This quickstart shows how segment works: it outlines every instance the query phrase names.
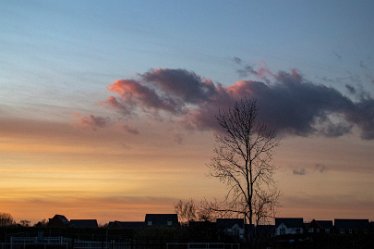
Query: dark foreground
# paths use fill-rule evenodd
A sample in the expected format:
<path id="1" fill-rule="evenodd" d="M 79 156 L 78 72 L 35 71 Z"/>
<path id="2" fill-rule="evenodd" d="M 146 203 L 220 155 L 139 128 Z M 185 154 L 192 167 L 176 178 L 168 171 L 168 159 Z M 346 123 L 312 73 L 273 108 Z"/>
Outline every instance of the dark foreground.
<path id="1" fill-rule="evenodd" d="M 94 229 L 54 228 L 42 227 L 43 228 L 29 227 L 0 227 L 0 249 L 31 249 L 35 248 L 54 249 L 97 249 L 101 248 L 112 249 L 229 249 L 252 248 L 298 248 L 355 249 L 365 248 L 370 249 L 374 249 L 374 233 L 371 231 L 366 233 L 346 234 L 330 233 L 332 234 L 308 234 L 275 236 L 271 234 L 258 234 L 248 243 L 238 237 L 221 233 L 212 226 L 207 225 L 200 227 L 149 228 L 127 229 L 116 229 L 105 227 Z"/>

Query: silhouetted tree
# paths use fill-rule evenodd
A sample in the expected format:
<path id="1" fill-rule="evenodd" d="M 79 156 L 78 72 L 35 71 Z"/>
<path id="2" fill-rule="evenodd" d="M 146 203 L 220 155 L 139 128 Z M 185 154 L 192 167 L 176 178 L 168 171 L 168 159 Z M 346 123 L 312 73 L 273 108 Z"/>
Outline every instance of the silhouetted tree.
<path id="1" fill-rule="evenodd" d="M 214 150 L 214 155 L 209 166 L 211 170 L 211 175 L 218 178 L 229 187 L 225 200 L 224 205 L 213 205 L 211 210 L 240 215 L 250 224 L 254 224 L 254 221 L 261 222 L 270 216 L 278 199 L 279 193 L 274 186 L 273 181 L 274 166 L 271 163 L 273 150 L 278 144 L 278 140 L 275 135 L 275 132 L 264 123 L 259 121 L 258 116 L 256 101 L 249 99 L 244 99 L 237 102 L 225 112 L 220 111 L 217 117 L 217 120 L 221 130 L 216 136 L 216 146 Z"/>
<path id="2" fill-rule="evenodd" d="M 23 219 L 25 220 L 20 220 L 20 225 L 24 227 L 29 227 L 31 223 L 31 222 L 32 221 L 28 220 Z"/>
<path id="3" fill-rule="evenodd" d="M 43 228 L 47 226 L 48 222 L 46 219 L 43 219 L 34 224 L 34 227 Z"/>
<path id="4" fill-rule="evenodd" d="M 11 215 L 12 214 L 4 213 L 0 213 L 0 227 L 14 225 L 15 223 L 15 221 Z"/>
<path id="5" fill-rule="evenodd" d="M 176 203 L 175 208 L 175 210 L 178 216 L 179 222 L 186 224 L 187 223 L 191 221 L 194 221 L 198 216 L 196 207 L 194 202 L 191 198 L 191 200 L 185 201 L 180 200 Z"/>

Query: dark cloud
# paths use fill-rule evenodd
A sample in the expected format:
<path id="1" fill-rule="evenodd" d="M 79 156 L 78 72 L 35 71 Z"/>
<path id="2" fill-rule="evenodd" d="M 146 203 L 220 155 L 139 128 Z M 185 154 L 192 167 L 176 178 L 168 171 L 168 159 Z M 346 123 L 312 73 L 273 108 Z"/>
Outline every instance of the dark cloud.
<path id="1" fill-rule="evenodd" d="M 233 61 L 237 64 L 240 65 L 242 63 L 242 59 L 238 57 L 233 57 Z"/>
<path id="2" fill-rule="evenodd" d="M 348 124 L 342 123 L 335 124 L 331 123 L 328 124 L 321 128 L 319 133 L 326 136 L 327 137 L 338 137 L 347 134 L 351 132 L 353 126 Z"/>
<path id="3" fill-rule="evenodd" d="M 353 85 L 346 84 L 345 86 L 349 93 L 354 95 L 355 93 L 356 95 L 356 91 L 355 87 L 351 86 Z"/>
<path id="4" fill-rule="evenodd" d="M 353 123 L 355 123 L 360 129 L 361 127 L 361 138 L 370 140 L 374 138 L 374 99 L 369 98 L 371 99 L 365 99 L 355 104 L 353 111 L 347 114 L 348 119 Z"/>
<path id="5" fill-rule="evenodd" d="M 237 70 L 238 73 L 240 77 L 246 77 L 250 75 L 258 75 L 259 73 L 251 66 L 250 65 L 246 65 L 246 66 L 242 68 Z"/>
<path id="6" fill-rule="evenodd" d="M 247 63 L 244 63 L 242 59 L 238 57 L 234 57 L 233 59 L 234 61 L 240 68 L 235 71 L 238 73 L 239 77 L 244 78 L 251 76 L 253 76 L 266 82 L 266 83 L 270 83 L 269 77 L 273 77 L 275 76 L 271 70 L 267 68 L 267 67 L 263 65 L 258 67 L 256 67 Z"/>
<path id="7" fill-rule="evenodd" d="M 142 79 L 147 85 L 156 86 L 165 93 L 181 100 L 187 103 L 197 103 L 205 101 L 211 97 L 211 96 L 216 94 L 214 85 L 211 81 L 202 79 L 201 77 L 192 72 L 180 69 L 155 69 L 157 70 L 152 70 L 141 75 Z"/>
<path id="8" fill-rule="evenodd" d="M 291 172 L 295 175 L 298 175 L 303 176 L 301 175 L 306 175 L 307 173 L 305 168 L 301 168 L 299 169 L 295 169 Z"/>
<path id="9" fill-rule="evenodd" d="M 334 88 L 308 81 L 296 70 L 288 72 L 281 71 L 276 74 L 265 68 L 261 74 L 270 77 L 259 81 L 243 80 L 228 86 L 224 86 L 201 77 L 192 72 L 180 69 L 155 69 L 139 75 L 140 79 L 119 80 L 109 86 L 109 90 L 118 95 L 110 97 L 106 103 L 126 115 L 140 111 L 149 112 L 163 112 L 170 115 L 171 120 L 182 122 L 184 126 L 193 129 L 217 129 L 217 123 L 215 117 L 219 109 L 223 110 L 230 106 L 236 101 L 243 98 L 252 98 L 257 100 L 259 111 L 259 118 L 270 125 L 279 133 L 306 136 L 313 134 L 318 134 L 329 137 L 341 136 L 350 132 L 354 126 L 359 127 L 362 139 L 374 139 L 374 101 L 368 94 L 359 96 L 358 101 L 354 101 L 344 95 Z M 347 85 L 348 90 L 353 86 Z"/>

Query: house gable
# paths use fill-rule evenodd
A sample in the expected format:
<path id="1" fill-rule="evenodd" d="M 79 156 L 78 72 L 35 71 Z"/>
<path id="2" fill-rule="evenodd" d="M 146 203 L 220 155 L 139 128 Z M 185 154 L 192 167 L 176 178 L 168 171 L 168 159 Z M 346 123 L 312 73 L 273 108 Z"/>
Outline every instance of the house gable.
<path id="1" fill-rule="evenodd" d="M 303 218 L 275 218 L 275 235 L 280 236 L 278 235 L 295 234 L 299 234 L 303 233 L 304 229 L 303 224 Z"/>
<path id="2" fill-rule="evenodd" d="M 149 227 L 152 226 L 172 227 L 176 226 L 179 224 L 177 214 L 146 214 L 145 219 L 145 225 Z"/>

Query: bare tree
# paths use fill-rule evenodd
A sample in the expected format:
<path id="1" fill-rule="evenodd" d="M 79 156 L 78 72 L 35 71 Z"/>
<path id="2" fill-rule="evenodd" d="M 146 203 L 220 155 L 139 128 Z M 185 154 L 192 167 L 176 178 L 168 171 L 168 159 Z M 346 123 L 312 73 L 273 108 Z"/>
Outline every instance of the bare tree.
<path id="1" fill-rule="evenodd" d="M 216 147 L 214 150 L 214 155 L 209 166 L 211 170 L 211 175 L 218 178 L 229 187 L 225 200 L 225 206 L 213 208 L 216 211 L 236 214 L 242 216 L 246 222 L 252 225 L 254 221 L 260 222 L 266 219 L 274 208 L 280 193 L 274 188 L 273 175 L 275 167 L 271 163 L 273 150 L 278 144 L 278 140 L 275 135 L 275 132 L 264 123 L 258 120 L 256 101 L 249 99 L 244 99 L 237 102 L 225 112 L 220 111 L 217 117 L 217 120 L 221 130 L 216 136 Z"/>
<path id="2" fill-rule="evenodd" d="M 256 224 L 256 225 L 263 224 L 269 224 L 272 218 L 274 218 L 275 214 L 275 209 L 278 203 L 279 195 L 279 191 L 274 188 L 275 189 L 269 189 L 266 191 L 261 190 L 257 190 L 256 189 L 253 203 L 254 207 L 254 213 Z"/>
<path id="3" fill-rule="evenodd" d="M 176 213 L 177 213 L 179 220 L 182 224 L 185 224 L 191 221 L 194 221 L 198 216 L 196 206 L 193 200 L 191 199 L 192 200 L 185 201 L 179 200 L 177 204 L 176 202 L 175 209 Z"/>
<path id="4" fill-rule="evenodd" d="M 216 213 L 212 208 L 212 207 L 211 203 L 204 199 L 197 203 L 192 199 L 188 200 L 180 200 L 176 203 L 174 207 L 176 212 L 178 216 L 179 222 L 183 223 L 181 224 L 186 224 L 192 221 L 202 221 L 209 222 L 214 220 L 217 218 Z"/>

